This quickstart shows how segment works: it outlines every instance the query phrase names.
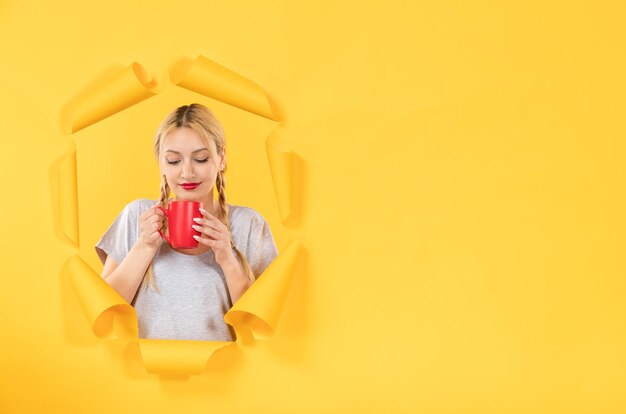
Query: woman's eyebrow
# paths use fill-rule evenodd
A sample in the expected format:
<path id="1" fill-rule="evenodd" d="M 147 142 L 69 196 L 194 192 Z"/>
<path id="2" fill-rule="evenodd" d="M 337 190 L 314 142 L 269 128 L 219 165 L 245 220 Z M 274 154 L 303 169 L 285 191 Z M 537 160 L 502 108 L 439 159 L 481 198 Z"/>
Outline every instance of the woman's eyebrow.
<path id="1" fill-rule="evenodd" d="M 198 149 L 191 152 L 194 153 L 199 152 L 204 150 L 208 150 L 208 148 L 202 148 Z M 179 152 L 172 150 L 169 149 L 165 151 L 168 152 L 172 152 L 180 155 L 180 152 Z"/>

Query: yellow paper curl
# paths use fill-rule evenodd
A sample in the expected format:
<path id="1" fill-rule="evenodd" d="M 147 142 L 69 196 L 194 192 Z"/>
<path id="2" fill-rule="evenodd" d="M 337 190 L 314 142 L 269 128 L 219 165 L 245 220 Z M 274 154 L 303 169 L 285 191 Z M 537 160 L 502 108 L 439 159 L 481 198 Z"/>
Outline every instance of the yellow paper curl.
<path id="1" fill-rule="evenodd" d="M 254 82 L 200 55 L 191 63 L 184 61 L 172 68 L 170 75 L 171 82 L 182 87 L 264 117 L 272 120 L 279 121 L 279 116 L 273 108 L 264 90 Z"/>
<path id="2" fill-rule="evenodd" d="M 135 310 L 98 274 L 78 256 L 74 256 L 69 263 L 70 281 L 94 334 L 98 337 L 108 339 L 115 339 L 125 337 L 137 337 L 137 319 Z M 117 324 L 113 322 L 116 317 L 120 319 Z"/>
<path id="3" fill-rule="evenodd" d="M 295 221 L 298 211 L 295 201 L 296 196 L 295 189 L 298 188 L 298 181 L 299 177 L 296 176 L 296 165 L 297 157 L 293 150 L 281 143 L 281 135 L 284 126 L 282 122 L 278 127 L 273 130 L 266 140 L 266 149 L 269 162 L 272 179 L 280 213 L 282 222 L 288 224 Z"/>
<path id="4" fill-rule="evenodd" d="M 197 341 L 138 339 L 139 350 L 147 372 L 155 374 L 166 375 L 191 375 L 200 374 L 204 369 L 209 358 L 218 350 L 236 343 L 232 342 Z"/>
<path id="5" fill-rule="evenodd" d="M 271 336 L 276 328 L 294 274 L 302 248 L 300 241 L 294 240 L 268 267 L 225 315 L 224 320 L 234 328 L 238 336 L 245 338 L 252 338 L 256 340 L 265 339 Z"/>
<path id="6" fill-rule="evenodd" d="M 118 71 L 90 90 L 85 92 L 64 109 L 61 119 L 63 131 L 68 134 L 76 132 L 140 102 L 156 94 L 156 82 L 139 63 L 133 62 L 130 66 Z"/>
<path id="7" fill-rule="evenodd" d="M 77 171 L 75 146 L 70 153 L 58 163 L 57 184 L 58 198 L 55 204 L 55 211 L 53 211 L 53 216 L 56 221 L 61 232 L 72 242 L 76 245 L 79 245 L 78 217 L 77 182 L 76 171 Z"/>

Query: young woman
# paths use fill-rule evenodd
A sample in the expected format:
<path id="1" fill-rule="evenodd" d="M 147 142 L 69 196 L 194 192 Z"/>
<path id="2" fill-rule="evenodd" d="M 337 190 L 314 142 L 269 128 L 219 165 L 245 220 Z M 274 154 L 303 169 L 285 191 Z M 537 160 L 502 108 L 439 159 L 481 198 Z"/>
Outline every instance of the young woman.
<path id="1" fill-rule="evenodd" d="M 182 339 L 216 341 L 235 341 L 235 334 L 232 328 L 224 322 L 224 315 L 274 259 L 279 254 L 267 221 L 253 208 L 227 204 L 225 190 L 225 140 L 223 128 L 210 110 L 198 103 L 179 107 L 168 115 L 158 129 L 154 143 L 154 150 L 161 174 L 161 192 L 159 200 L 138 199 L 128 203 L 95 246 L 96 252 L 104 265 L 102 277 L 136 309 L 140 338 Z M 202 201 L 204 207 L 202 219 L 198 219 L 194 227 L 201 235 L 197 249 L 174 249 L 163 239 L 158 230 L 168 234 L 165 216 L 157 204 L 167 209 L 170 191 L 174 193 L 176 200 Z M 218 194 L 218 201 L 214 197 L 214 188 Z"/>

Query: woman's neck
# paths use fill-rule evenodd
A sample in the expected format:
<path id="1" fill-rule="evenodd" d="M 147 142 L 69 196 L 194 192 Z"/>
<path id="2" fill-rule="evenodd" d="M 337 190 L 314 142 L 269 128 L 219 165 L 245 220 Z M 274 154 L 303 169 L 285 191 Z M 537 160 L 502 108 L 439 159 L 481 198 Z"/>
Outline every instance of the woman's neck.
<path id="1" fill-rule="evenodd" d="M 211 197 L 208 202 L 203 202 L 204 206 L 204 209 L 211 214 L 219 218 L 221 215 L 221 211 L 219 203 L 220 202 Z"/>
<path id="2" fill-rule="evenodd" d="M 197 201 L 201 201 L 203 205 L 203 207 L 207 212 L 216 217 L 220 218 L 221 214 L 221 209 L 219 203 L 219 201 L 214 199 L 212 193 L 205 198 Z"/>

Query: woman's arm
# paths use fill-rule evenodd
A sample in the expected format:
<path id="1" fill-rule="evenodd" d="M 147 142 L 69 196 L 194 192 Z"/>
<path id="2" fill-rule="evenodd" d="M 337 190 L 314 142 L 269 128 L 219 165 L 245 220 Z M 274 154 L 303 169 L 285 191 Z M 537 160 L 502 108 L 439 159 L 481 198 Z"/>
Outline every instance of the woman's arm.
<path id="1" fill-rule="evenodd" d="M 159 249 L 145 245 L 140 237 L 129 252 L 119 265 L 109 256 L 107 256 L 102 275 L 105 281 L 112 287 L 130 304 L 135 296 L 142 279 L 147 269 Z"/>
<path id="2" fill-rule="evenodd" d="M 252 283 L 248 278 L 242 266 L 233 252 L 232 259 L 221 265 L 226 280 L 229 293 L 233 304 L 245 293 Z"/>

